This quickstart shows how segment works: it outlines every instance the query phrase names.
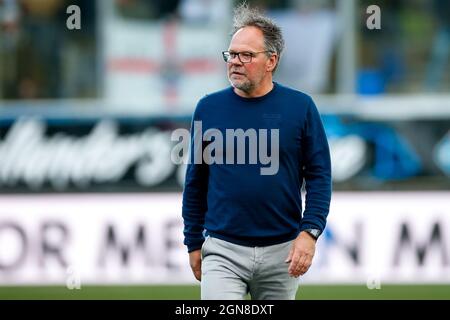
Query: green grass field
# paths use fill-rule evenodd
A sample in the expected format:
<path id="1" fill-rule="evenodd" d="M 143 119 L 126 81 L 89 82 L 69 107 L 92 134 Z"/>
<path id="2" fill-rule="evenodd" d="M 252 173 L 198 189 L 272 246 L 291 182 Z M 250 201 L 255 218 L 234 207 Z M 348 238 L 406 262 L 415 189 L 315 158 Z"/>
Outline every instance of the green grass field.
<path id="1" fill-rule="evenodd" d="M 176 286 L 166 285 L 164 286 L 82 286 L 80 290 L 70 290 L 62 286 L 30 287 L 14 287 L 0 286 L 0 300 L 11 299 L 121 299 L 134 299 L 138 300 L 142 299 L 157 300 L 196 300 L 200 298 L 200 286 Z M 322 299 L 329 300 L 337 299 L 350 300 L 399 299 L 403 300 L 408 299 L 417 299 L 450 300 L 450 285 L 382 285 L 380 289 L 369 290 L 365 285 L 304 285 L 299 288 L 297 295 L 297 299 L 301 300 Z"/>

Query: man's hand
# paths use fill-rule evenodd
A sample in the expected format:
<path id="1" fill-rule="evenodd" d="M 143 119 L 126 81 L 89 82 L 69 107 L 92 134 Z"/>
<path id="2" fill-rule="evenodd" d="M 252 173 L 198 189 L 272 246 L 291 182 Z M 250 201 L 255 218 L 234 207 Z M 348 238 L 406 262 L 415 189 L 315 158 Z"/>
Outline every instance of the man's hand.
<path id="1" fill-rule="evenodd" d="M 197 250 L 195 250 L 189 253 L 189 260 L 191 268 L 195 277 L 198 281 L 201 281 L 201 250 L 199 249 Z"/>
<path id="2" fill-rule="evenodd" d="M 311 265 L 315 253 L 315 249 L 316 241 L 313 237 L 303 230 L 294 241 L 291 248 L 290 252 L 285 262 L 290 263 L 288 271 L 291 276 L 297 277 L 306 273 Z"/>

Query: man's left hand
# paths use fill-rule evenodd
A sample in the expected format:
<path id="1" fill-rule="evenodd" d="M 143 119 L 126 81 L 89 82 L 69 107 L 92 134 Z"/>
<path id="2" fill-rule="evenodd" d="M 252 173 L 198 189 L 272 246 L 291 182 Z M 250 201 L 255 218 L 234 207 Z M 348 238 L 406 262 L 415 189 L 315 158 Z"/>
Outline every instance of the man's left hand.
<path id="1" fill-rule="evenodd" d="M 306 232 L 302 231 L 293 242 L 290 252 L 285 262 L 290 263 L 288 271 L 291 276 L 297 277 L 302 275 L 306 273 L 311 265 L 315 252 L 316 240 L 310 235 Z"/>

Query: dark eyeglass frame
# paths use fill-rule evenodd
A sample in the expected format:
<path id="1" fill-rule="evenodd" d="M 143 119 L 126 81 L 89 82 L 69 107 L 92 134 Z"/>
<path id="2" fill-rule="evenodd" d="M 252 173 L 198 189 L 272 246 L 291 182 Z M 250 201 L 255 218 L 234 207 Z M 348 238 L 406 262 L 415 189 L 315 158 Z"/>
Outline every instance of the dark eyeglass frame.
<path id="1" fill-rule="evenodd" d="M 263 51 L 256 52 L 248 51 L 237 52 L 231 51 L 233 52 L 227 51 L 222 51 L 222 56 L 225 62 L 229 62 L 237 56 L 235 55 L 237 55 L 240 62 L 244 64 L 246 63 L 250 63 L 252 62 L 252 58 L 256 56 L 256 54 L 269 52 L 272 53 L 274 52 L 270 50 L 265 50 Z M 241 57 L 242 54 L 249 54 L 248 62 L 247 60 L 243 61 Z"/>

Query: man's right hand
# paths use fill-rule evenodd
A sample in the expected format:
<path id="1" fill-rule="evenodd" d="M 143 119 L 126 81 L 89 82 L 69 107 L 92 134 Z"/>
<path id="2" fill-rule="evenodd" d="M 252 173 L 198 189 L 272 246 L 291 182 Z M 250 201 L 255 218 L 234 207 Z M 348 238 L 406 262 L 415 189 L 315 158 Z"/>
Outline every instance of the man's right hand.
<path id="1" fill-rule="evenodd" d="M 198 281 L 201 281 L 201 250 L 199 249 L 189 253 L 189 260 L 191 268 L 195 277 Z"/>

